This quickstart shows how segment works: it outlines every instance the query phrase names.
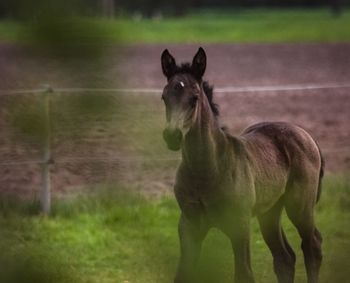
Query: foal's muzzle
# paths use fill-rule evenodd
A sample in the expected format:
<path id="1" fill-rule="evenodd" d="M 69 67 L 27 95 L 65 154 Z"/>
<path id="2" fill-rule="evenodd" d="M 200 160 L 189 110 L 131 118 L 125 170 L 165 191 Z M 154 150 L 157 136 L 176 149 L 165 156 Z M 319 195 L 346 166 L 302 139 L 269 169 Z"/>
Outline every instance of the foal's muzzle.
<path id="1" fill-rule="evenodd" d="M 169 149 L 175 151 L 179 150 L 181 148 L 181 144 L 183 136 L 181 131 L 177 128 L 173 129 L 166 128 L 163 132 L 163 137 Z"/>

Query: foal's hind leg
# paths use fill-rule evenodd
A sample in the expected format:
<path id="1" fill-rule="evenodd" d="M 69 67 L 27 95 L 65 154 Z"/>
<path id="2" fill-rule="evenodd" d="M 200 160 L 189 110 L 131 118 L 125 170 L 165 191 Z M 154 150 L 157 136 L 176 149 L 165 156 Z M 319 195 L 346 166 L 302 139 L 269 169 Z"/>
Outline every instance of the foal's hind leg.
<path id="1" fill-rule="evenodd" d="M 266 213 L 258 217 L 259 222 L 264 239 L 268 246 L 273 256 L 274 270 L 277 276 L 279 283 L 294 283 L 295 263 L 296 257 L 294 252 L 287 241 L 286 237 L 282 229 L 280 220 L 281 216 L 282 208 L 282 202 L 280 201 L 272 208 Z"/>
<path id="2" fill-rule="evenodd" d="M 322 249 L 321 251 L 322 238 L 320 233 L 315 226 L 314 221 L 314 207 L 315 203 L 314 198 L 311 193 L 306 192 L 314 192 L 311 188 L 308 190 L 307 186 L 294 186 L 291 190 L 291 194 L 296 193 L 300 196 L 298 197 L 288 197 L 288 200 L 285 205 L 287 214 L 290 219 L 297 229 L 302 239 L 302 243 L 301 245 L 303 252 L 305 265 L 307 273 L 308 283 L 317 283 L 318 281 L 319 272 L 322 260 Z"/>

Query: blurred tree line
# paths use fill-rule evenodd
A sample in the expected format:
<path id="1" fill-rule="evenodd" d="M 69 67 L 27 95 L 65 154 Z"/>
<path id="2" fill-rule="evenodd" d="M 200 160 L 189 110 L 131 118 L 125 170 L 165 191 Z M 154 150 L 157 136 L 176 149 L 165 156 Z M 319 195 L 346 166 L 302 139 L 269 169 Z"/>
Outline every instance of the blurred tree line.
<path id="1" fill-rule="evenodd" d="M 103 6 L 102 0 L 0 0 L 0 17 L 5 17 L 18 19 L 25 20 L 34 20 L 37 18 L 57 16 L 62 16 L 63 14 L 67 16 L 84 15 L 96 15 L 99 7 Z"/>
<path id="2" fill-rule="evenodd" d="M 340 9 L 341 6 L 350 4 L 350 0 L 282 0 L 284 1 L 276 0 L 168 0 L 164 1 L 160 0 L 135 0 L 131 1 L 127 0 L 114 0 L 116 6 L 123 10 L 135 12 L 136 11 L 142 12 L 145 16 L 151 16 L 155 13 L 160 12 L 167 14 L 178 16 L 183 14 L 189 10 L 205 8 L 239 8 L 268 7 L 304 7 L 308 8 L 319 7 L 329 7 L 332 9 Z"/>
<path id="3" fill-rule="evenodd" d="M 350 0 L 286 0 L 282 1 L 278 0 L 131 0 L 72 0 L 68 1 L 62 0 L 0 0 L 0 17 L 19 18 L 40 16 L 43 6 L 47 8 L 43 10 L 47 12 L 49 7 L 55 7 L 51 10 L 54 14 L 87 15 L 112 17 L 119 14 L 131 14 L 138 13 L 142 16 L 149 17 L 162 14 L 176 16 L 181 16 L 189 10 L 200 8 L 228 8 L 251 7 L 304 7 L 308 8 L 321 7 L 328 7 L 334 12 L 338 13 L 342 7 L 349 6 Z"/>

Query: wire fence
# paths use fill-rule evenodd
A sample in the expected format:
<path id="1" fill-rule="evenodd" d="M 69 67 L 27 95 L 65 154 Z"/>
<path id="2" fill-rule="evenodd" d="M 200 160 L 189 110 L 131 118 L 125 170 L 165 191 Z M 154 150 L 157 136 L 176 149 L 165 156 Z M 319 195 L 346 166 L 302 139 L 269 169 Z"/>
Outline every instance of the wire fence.
<path id="1" fill-rule="evenodd" d="M 350 84 L 346 83 L 321 83 L 317 84 L 290 84 L 284 85 L 262 86 L 245 86 L 239 87 L 235 86 L 231 86 L 215 88 L 215 93 L 217 94 L 251 92 L 266 92 L 270 95 L 275 95 L 275 92 L 280 92 L 316 90 L 331 89 L 350 88 Z M 36 94 L 48 92 L 67 93 L 71 94 L 76 93 L 89 92 L 96 93 L 100 92 L 107 93 L 130 93 L 141 94 L 158 95 L 162 92 L 162 88 L 53 88 L 47 85 L 46 86 L 36 89 L 3 90 L 0 90 L 0 95 L 11 95 Z"/>
<path id="2" fill-rule="evenodd" d="M 150 102 L 149 98 L 160 96 L 162 89 L 152 88 L 147 89 L 127 88 L 53 88 L 47 85 L 37 89 L 19 90 L 0 90 L 0 123 L 2 134 L 0 145 L 0 170 L 2 176 L 0 186 L 16 191 L 20 186 L 28 187 L 30 183 L 35 187 L 40 187 L 39 193 L 43 212 L 49 214 L 51 199 L 51 186 L 52 182 L 63 191 L 66 186 L 81 185 L 86 177 L 98 182 L 102 179 L 106 181 L 120 179 L 133 183 L 142 182 L 141 170 L 146 175 L 157 176 L 162 175 L 162 179 L 169 185 L 174 175 L 174 169 L 181 157 L 177 154 L 168 152 L 161 140 L 161 132 L 163 125 L 163 108 L 158 98 Z M 214 89 L 216 94 L 221 95 L 252 92 L 262 95 L 273 96 L 283 92 L 306 95 L 308 91 L 319 90 L 346 89 L 350 88 L 350 84 L 315 84 L 271 86 L 227 87 Z M 349 147 L 323 149 L 330 153 L 350 153 Z M 159 182 L 150 182 L 149 186 L 157 188 Z M 85 98 L 76 100 L 80 96 Z"/>

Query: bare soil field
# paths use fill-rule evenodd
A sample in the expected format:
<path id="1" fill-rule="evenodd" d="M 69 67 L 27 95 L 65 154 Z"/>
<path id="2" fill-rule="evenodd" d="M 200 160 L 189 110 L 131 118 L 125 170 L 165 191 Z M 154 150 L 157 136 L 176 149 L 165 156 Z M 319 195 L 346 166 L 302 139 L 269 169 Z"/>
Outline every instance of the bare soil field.
<path id="1" fill-rule="evenodd" d="M 161 133 L 164 122 L 164 111 L 159 92 L 152 94 L 125 94 L 118 97 L 119 106 L 113 114 L 84 123 L 84 117 L 69 116 L 54 97 L 51 102 L 53 115 L 65 123 L 57 123 L 53 119 L 52 154 L 56 162 L 52 167 L 53 191 L 59 193 L 75 190 L 87 184 L 117 181 L 146 193 L 155 194 L 167 192 L 171 187 L 180 154 L 168 152 L 162 140 Z M 199 46 L 188 45 L 148 45 L 125 47 L 108 47 L 106 55 L 100 58 L 65 60 L 9 44 L 0 44 L 0 90 L 37 88 L 44 84 L 49 84 L 54 88 L 77 87 L 163 88 L 165 81 L 161 73 L 159 57 L 163 49 L 168 48 L 179 61 L 189 61 Z M 327 173 L 348 173 L 350 168 L 350 88 L 331 89 L 218 93 L 214 97 L 221 110 L 220 119 L 235 135 L 251 124 L 263 121 L 286 121 L 298 124 L 310 132 L 319 143 L 325 157 Z M 269 86 L 303 84 L 350 84 L 350 44 L 258 44 L 244 45 L 204 45 L 208 58 L 207 79 L 217 87 Z M 6 95 L 0 97 L 0 163 L 9 163 L 0 165 L 0 192 L 36 195 L 40 184 L 40 166 L 36 164 L 8 164 L 25 160 L 40 160 L 41 146 L 14 130 L 11 115 L 17 102 L 22 107 L 34 102 L 24 96 Z M 74 136 L 66 133 L 72 128 L 78 130 Z M 70 96 L 65 94 L 68 105 Z"/>

